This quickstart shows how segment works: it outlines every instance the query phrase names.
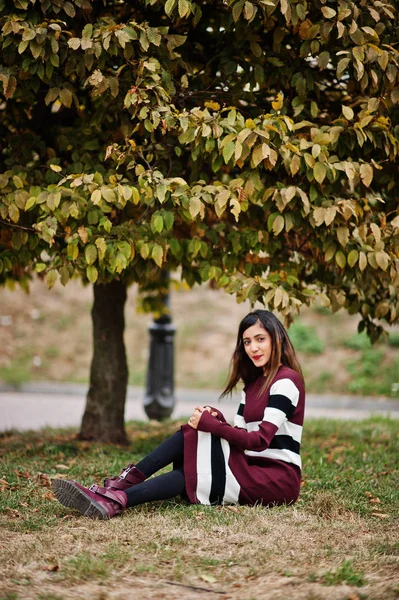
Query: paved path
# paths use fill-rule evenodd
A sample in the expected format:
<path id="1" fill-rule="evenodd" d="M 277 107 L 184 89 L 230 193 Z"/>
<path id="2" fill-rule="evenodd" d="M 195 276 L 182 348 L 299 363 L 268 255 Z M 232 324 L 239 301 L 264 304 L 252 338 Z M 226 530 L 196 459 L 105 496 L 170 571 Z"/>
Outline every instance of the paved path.
<path id="1" fill-rule="evenodd" d="M 58 427 L 75 427 L 79 425 L 83 414 L 87 385 L 43 383 L 32 383 L 22 386 L 17 392 L 0 384 L 0 432 L 12 429 L 25 430 L 37 430 L 45 426 Z M 307 394 L 306 417 L 344 419 L 363 419 L 375 415 L 390 416 L 399 419 L 399 401 L 387 398 L 340 396 L 326 396 Z M 176 405 L 172 418 L 188 417 L 196 404 L 204 405 L 208 404 L 220 407 L 228 421 L 232 422 L 239 400 L 239 395 L 234 395 L 231 400 L 225 399 L 218 403 L 218 392 L 209 390 L 191 390 L 177 389 L 176 394 Z M 143 388 L 129 387 L 125 413 L 126 420 L 147 420 L 142 404 Z"/>

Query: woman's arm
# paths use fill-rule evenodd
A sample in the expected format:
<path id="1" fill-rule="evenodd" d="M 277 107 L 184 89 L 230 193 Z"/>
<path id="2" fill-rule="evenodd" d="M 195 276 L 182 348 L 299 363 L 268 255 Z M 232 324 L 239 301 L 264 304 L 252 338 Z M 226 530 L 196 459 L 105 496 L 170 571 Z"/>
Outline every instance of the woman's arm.
<path id="1" fill-rule="evenodd" d="M 223 414 L 219 409 L 209 406 L 204 406 L 205 410 L 207 410 L 220 421 L 222 422 L 226 422 L 226 420 Z"/>
<path id="2" fill-rule="evenodd" d="M 262 421 L 259 425 L 258 430 L 249 432 L 246 429 L 234 427 L 225 422 L 223 424 L 209 413 L 202 413 L 197 426 L 197 430 L 207 432 L 227 440 L 228 442 L 245 450 L 253 450 L 260 451 L 264 450 L 268 447 L 278 428 L 279 427 L 268 421 Z M 281 423 L 285 420 L 283 419 Z"/>
<path id="3" fill-rule="evenodd" d="M 282 379 L 274 383 L 271 387 L 268 402 L 261 421 L 247 424 L 247 429 L 233 427 L 226 422 L 222 423 L 219 421 L 207 411 L 202 412 L 199 416 L 197 428 L 201 431 L 205 431 L 213 434 L 225 439 L 229 442 L 245 450 L 261 451 L 267 449 L 276 432 L 279 428 L 294 412 L 299 400 L 299 390 L 291 379 Z"/>
<path id="4" fill-rule="evenodd" d="M 203 412 L 208 412 L 220 422 L 226 422 L 224 415 L 218 409 L 208 406 L 197 406 L 194 410 L 193 414 L 188 421 L 188 424 L 195 429 L 197 429 L 199 421 Z"/>

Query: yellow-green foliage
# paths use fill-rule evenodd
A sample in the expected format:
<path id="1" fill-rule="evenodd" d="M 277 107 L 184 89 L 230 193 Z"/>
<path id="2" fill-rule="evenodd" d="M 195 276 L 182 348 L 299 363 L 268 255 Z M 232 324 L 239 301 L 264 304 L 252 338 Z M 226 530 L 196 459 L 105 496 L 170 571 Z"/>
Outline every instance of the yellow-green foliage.
<path id="1" fill-rule="evenodd" d="M 64 285 L 77 272 L 88 282 L 106 282 L 116 277 L 139 282 L 142 288 L 157 285 L 161 270 L 180 270 L 187 284 L 212 280 L 241 300 L 260 301 L 290 318 L 303 303 L 310 303 L 317 292 L 325 305 L 360 313 L 369 335 L 378 337 L 375 319 L 397 321 L 398 241 L 397 155 L 399 87 L 396 2 L 318 0 L 206 0 L 147 0 L 119 2 L 4 0 L 0 2 L 1 87 L 3 92 L 0 180 L 0 277 L 25 281 L 33 269 L 42 274 L 51 288 L 59 277 Z"/>

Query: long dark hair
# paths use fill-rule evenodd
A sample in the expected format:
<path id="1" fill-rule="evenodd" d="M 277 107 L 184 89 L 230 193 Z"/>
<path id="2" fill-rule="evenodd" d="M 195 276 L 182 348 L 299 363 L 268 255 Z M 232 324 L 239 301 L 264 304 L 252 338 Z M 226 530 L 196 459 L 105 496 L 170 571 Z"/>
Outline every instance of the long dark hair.
<path id="1" fill-rule="evenodd" d="M 222 397 L 232 392 L 236 385 L 241 380 L 247 385 L 259 377 L 264 374 L 263 367 L 256 367 L 247 354 L 243 342 L 243 335 L 246 330 L 257 323 L 263 327 L 271 337 L 271 343 L 272 347 L 271 356 L 267 368 L 267 373 L 264 384 L 260 393 L 263 393 L 271 383 L 281 365 L 291 368 L 298 373 L 303 381 L 303 374 L 293 346 L 285 329 L 281 323 L 274 314 L 266 310 L 255 310 L 244 317 L 240 323 L 238 331 L 236 346 L 232 358 L 228 382 L 220 397 Z"/>

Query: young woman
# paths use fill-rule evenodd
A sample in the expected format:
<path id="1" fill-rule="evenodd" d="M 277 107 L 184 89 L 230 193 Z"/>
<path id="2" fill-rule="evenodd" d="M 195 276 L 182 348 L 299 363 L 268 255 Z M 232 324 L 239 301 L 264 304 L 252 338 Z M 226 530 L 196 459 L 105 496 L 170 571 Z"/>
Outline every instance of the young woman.
<path id="1" fill-rule="evenodd" d="M 208 504 L 223 504 L 234 503 L 270 506 L 295 502 L 299 494 L 301 475 L 300 446 L 304 413 L 305 395 L 302 372 L 287 333 L 278 319 L 267 310 L 257 310 L 248 314 L 240 323 L 229 380 L 222 396 L 229 394 L 240 380 L 245 386 L 233 427 L 228 424 L 219 410 L 210 406 L 196 407 L 187 424 L 137 464 L 130 464 L 117 477 L 106 479 L 102 487 L 96 485 L 86 488 L 74 481 L 55 479 L 52 485 L 55 496 L 66 507 L 75 508 L 87 517 L 108 519 L 131 507 L 150 501 L 163 500 L 183 495 L 192 503 Z M 173 470 L 165 474 L 149 478 L 168 464 L 173 464 Z"/>

